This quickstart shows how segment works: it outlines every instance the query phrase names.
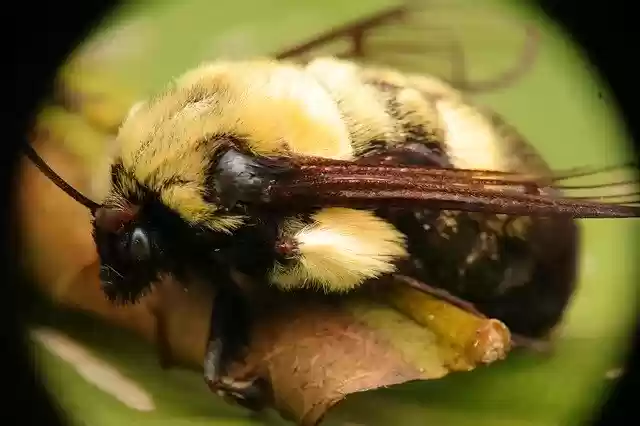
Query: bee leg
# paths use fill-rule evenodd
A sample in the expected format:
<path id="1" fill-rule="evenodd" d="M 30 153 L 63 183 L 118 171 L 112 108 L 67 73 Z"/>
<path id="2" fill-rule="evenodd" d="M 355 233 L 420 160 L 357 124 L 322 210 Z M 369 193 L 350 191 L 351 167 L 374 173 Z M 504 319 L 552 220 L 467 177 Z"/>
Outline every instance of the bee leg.
<path id="1" fill-rule="evenodd" d="M 250 409 L 257 410 L 263 406 L 263 391 L 257 382 L 252 380 L 241 381 L 226 377 L 221 374 L 224 370 L 225 348 L 224 339 L 220 338 L 216 338 L 209 341 L 207 347 L 204 364 L 204 371 L 205 381 L 211 390 L 215 393 L 224 397 L 228 397 L 238 404 Z"/>
<path id="2" fill-rule="evenodd" d="M 423 282 L 404 275 L 394 275 L 393 279 L 419 291 L 444 301 L 463 310 L 481 318 L 487 317 L 477 309 L 474 304 L 458 297 L 443 289 L 431 286 Z"/>
<path id="3" fill-rule="evenodd" d="M 512 335 L 512 340 L 513 344 L 517 347 L 525 348 L 542 354 L 550 354 L 553 349 L 551 342 L 543 339 L 539 339 L 533 338 L 518 334 L 511 333 Z"/>
<path id="4" fill-rule="evenodd" d="M 168 369 L 174 364 L 171 355 L 170 343 L 169 343 L 167 335 L 167 328 L 165 315 L 157 308 L 153 313 L 156 320 L 155 339 L 160 367 L 163 369 Z"/>
<path id="5" fill-rule="evenodd" d="M 258 381 L 252 380 L 242 381 L 233 379 L 225 376 L 227 368 L 232 361 L 237 357 L 246 344 L 250 327 L 246 306 L 239 291 L 231 284 L 220 286 L 214 300 L 211 319 L 210 331 L 204 361 L 204 380 L 214 393 L 229 397 L 239 404 L 247 408 L 258 410 L 264 405 L 264 393 Z"/>
<path id="6" fill-rule="evenodd" d="M 456 296 L 443 289 L 434 287 L 413 278 L 403 275 L 394 275 L 393 278 L 397 281 L 409 286 L 419 291 L 444 301 L 474 315 L 483 318 L 487 317 L 476 308 L 474 304 Z M 511 338 L 514 345 L 541 353 L 546 354 L 551 351 L 551 343 L 545 340 L 529 337 L 514 333 L 511 333 Z"/>

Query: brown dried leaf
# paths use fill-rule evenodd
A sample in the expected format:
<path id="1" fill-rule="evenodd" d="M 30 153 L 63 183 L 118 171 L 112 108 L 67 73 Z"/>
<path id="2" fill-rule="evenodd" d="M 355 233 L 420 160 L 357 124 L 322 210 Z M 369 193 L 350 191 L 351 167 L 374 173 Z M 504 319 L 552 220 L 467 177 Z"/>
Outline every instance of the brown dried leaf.
<path id="1" fill-rule="evenodd" d="M 328 410 L 350 394 L 416 380 L 440 379 L 451 371 L 467 371 L 482 363 L 487 354 L 497 351 L 502 355 L 491 359 L 487 363 L 504 356 L 509 348 L 509 333 L 502 323 L 475 317 L 457 308 L 411 289 L 400 289 L 399 294 L 419 300 L 435 312 L 429 320 L 432 328 L 426 327 L 364 293 L 337 300 L 332 298 L 270 293 L 271 306 L 260 315 L 255 327 L 247 358 L 241 363 L 236 364 L 232 374 L 239 379 L 261 377 L 270 384 L 272 405 L 284 415 L 303 425 L 317 425 Z M 200 370 L 203 359 L 214 292 L 210 287 L 191 282 L 187 292 L 177 283 L 165 281 L 137 305 L 123 308 L 105 307 L 97 278 L 97 264 L 93 263 L 68 289 L 84 288 L 87 299 L 78 308 L 96 313 L 117 324 L 141 332 L 147 340 L 156 342 L 156 327 L 137 328 L 134 321 L 153 322 L 160 316 L 164 326 L 163 332 L 168 346 L 163 349 L 171 356 L 169 363 Z M 488 334 L 495 337 L 489 340 L 485 339 Z M 444 326 L 450 320 L 451 328 Z"/>

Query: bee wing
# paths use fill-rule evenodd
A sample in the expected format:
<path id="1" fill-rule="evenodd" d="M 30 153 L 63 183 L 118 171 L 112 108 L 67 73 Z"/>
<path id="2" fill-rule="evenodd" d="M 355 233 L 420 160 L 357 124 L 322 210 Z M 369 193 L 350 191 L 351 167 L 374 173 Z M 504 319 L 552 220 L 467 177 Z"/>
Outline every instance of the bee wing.
<path id="1" fill-rule="evenodd" d="M 561 195 L 553 181 L 568 179 L 568 175 L 557 178 L 484 170 L 449 169 L 409 166 L 386 166 L 363 165 L 346 161 L 318 159 L 302 159 L 292 166 L 288 173 L 279 178 L 270 185 L 264 198 L 270 203 L 293 206 L 298 209 L 302 206 L 332 206 L 374 208 L 383 206 L 408 208 L 425 207 L 432 209 L 482 212 L 498 214 L 533 216 L 568 216 L 576 218 L 640 217 L 639 192 L 633 192 L 633 182 L 605 183 L 596 187 L 627 186 L 624 193 L 609 196 L 627 199 L 621 202 L 602 202 L 602 196 L 580 197 Z M 576 185 L 570 189 L 594 189 L 595 185 Z"/>
<path id="2" fill-rule="evenodd" d="M 486 4 L 479 5 L 472 2 L 461 2 L 454 0 L 404 0 L 398 5 L 335 28 L 303 42 L 285 49 L 275 54 L 276 58 L 305 60 L 317 55 L 328 55 L 357 60 L 368 65 L 395 69 L 403 72 L 436 75 L 466 93 L 493 90 L 513 83 L 529 69 L 537 57 L 538 33 L 533 25 L 523 25 L 496 9 L 487 8 Z M 474 62 L 474 73 L 483 75 L 468 76 L 468 62 Z M 474 58 L 483 59 L 476 62 Z"/>
<path id="3" fill-rule="evenodd" d="M 357 60 L 365 64 L 412 73 L 436 75 L 465 93 L 492 90 L 510 85 L 530 69 L 536 58 L 539 34 L 535 26 L 514 18 L 481 2 L 462 2 L 454 0 L 404 0 L 398 5 L 336 28 L 278 53 L 277 58 L 306 60 L 318 55 L 330 55 Z M 270 196 L 281 197 L 282 202 L 323 205 L 368 206 L 392 205 L 414 207 L 421 205 L 433 208 L 474 211 L 520 215 L 569 215 L 573 217 L 637 217 L 640 208 L 633 203 L 638 200 L 638 191 L 633 182 L 623 181 L 590 185 L 561 185 L 567 179 L 598 174 L 606 170 L 585 168 L 539 176 L 491 170 L 440 169 L 407 167 L 376 167 L 314 159 L 310 162 L 298 164 L 291 180 L 281 181 L 270 188 Z M 509 129 L 511 144 L 520 151 L 526 148 L 522 138 L 514 129 Z M 588 196 L 574 195 L 561 195 L 559 191 L 589 189 Z M 503 129 L 507 125 L 495 113 L 486 114 Z M 598 195 L 594 189 L 616 190 L 615 194 Z M 473 78 L 467 73 L 471 62 L 474 70 Z"/>

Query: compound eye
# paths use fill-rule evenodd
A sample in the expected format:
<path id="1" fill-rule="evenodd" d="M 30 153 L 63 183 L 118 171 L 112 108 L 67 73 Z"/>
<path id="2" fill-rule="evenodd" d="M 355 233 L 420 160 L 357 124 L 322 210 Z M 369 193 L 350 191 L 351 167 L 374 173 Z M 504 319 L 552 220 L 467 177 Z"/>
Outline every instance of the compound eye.
<path id="1" fill-rule="evenodd" d="M 129 251 L 132 258 L 137 261 L 148 261 L 151 257 L 151 246 L 147 232 L 140 227 L 136 227 L 131 234 L 129 247 Z"/>

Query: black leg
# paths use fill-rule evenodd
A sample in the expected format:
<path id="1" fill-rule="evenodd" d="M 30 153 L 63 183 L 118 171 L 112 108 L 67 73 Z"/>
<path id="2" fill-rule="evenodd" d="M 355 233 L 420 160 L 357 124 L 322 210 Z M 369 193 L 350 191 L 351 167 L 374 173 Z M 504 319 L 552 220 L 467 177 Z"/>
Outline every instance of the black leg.
<path id="1" fill-rule="evenodd" d="M 160 309 L 156 309 L 152 312 L 156 319 L 156 328 L 155 332 L 156 338 L 156 345 L 158 353 L 159 362 L 161 369 L 168 369 L 172 367 L 173 363 L 171 356 L 170 344 L 168 340 L 166 319 L 164 314 Z"/>
<path id="2" fill-rule="evenodd" d="M 240 356 L 248 341 L 251 324 L 249 310 L 241 292 L 233 283 L 229 282 L 225 286 L 218 283 L 212 311 L 210 330 L 208 343 L 204 361 L 204 380 L 213 392 L 230 398 L 239 404 L 251 409 L 260 409 L 263 404 L 263 391 L 258 382 L 253 380 L 243 381 L 235 380 L 225 376 L 230 363 Z"/>

